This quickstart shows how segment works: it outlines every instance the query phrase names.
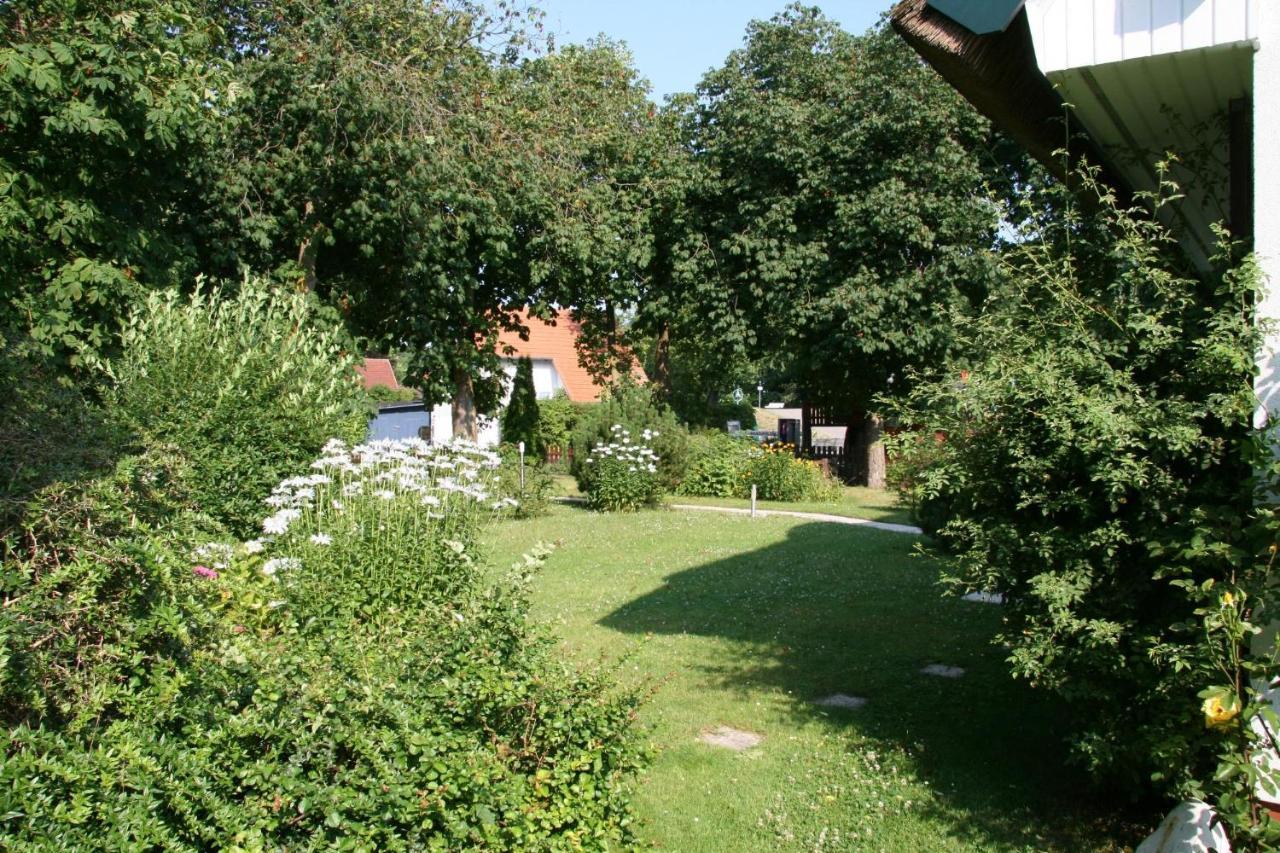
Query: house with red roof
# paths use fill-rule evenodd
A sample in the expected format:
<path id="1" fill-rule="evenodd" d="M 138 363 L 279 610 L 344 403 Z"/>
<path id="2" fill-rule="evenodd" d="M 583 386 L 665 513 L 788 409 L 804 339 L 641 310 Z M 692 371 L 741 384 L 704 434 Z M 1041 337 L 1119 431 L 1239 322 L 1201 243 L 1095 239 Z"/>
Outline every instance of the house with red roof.
<path id="1" fill-rule="evenodd" d="M 390 359 L 382 358 L 366 358 L 356 365 L 356 371 L 360 375 L 366 390 L 381 386 L 396 390 L 401 388 Z"/>
<path id="2" fill-rule="evenodd" d="M 497 349 L 506 378 L 503 406 L 507 402 L 519 359 L 526 356 L 532 360 L 535 391 L 539 400 L 551 399 L 562 393 L 574 402 L 597 402 L 608 384 L 597 381 L 583 365 L 579 356 L 578 343 L 582 333 L 582 326 L 567 309 L 561 309 L 549 321 L 533 316 L 526 311 L 519 312 L 518 321 L 527 331 L 527 341 L 517 332 L 503 330 L 498 336 Z M 451 429 L 446 433 L 444 423 L 452 423 L 451 406 L 436 406 L 432 414 L 433 434 L 437 440 L 447 440 L 451 434 Z M 498 419 L 481 417 L 478 440 L 483 446 L 496 444 L 501 440 Z M 641 383 L 648 380 L 641 366 L 635 365 L 632 370 L 633 377 Z"/>

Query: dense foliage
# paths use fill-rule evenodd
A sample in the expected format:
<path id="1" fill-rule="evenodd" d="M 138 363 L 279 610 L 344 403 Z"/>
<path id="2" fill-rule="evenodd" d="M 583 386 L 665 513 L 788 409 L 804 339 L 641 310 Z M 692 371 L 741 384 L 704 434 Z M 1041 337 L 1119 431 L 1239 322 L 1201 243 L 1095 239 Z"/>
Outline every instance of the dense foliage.
<path id="1" fill-rule="evenodd" d="M 692 236 L 676 246 L 683 280 L 678 303 L 670 308 L 672 348 L 702 364 L 713 381 L 740 381 L 745 357 L 786 378 L 815 404 L 828 405 L 867 429 L 850 429 L 850 442 L 872 441 L 876 421 L 863 418 L 876 394 L 906 389 L 908 367 L 931 364 L 953 350 L 952 312 L 980 302 L 990 281 L 989 254 L 1001 213 L 985 186 L 993 171 L 988 125 L 893 33 L 883 26 L 859 38 L 843 32 L 817 10 L 796 4 L 769 21 L 752 22 L 744 45 L 701 81 L 695 99 L 684 104 L 688 144 L 698 162 L 687 201 L 696 213 L 684 220 Z M 866 461 L 867 447 L 851 448 L 850 459 Z M 681 406 L 695 408 L 695 396 Z"/>
<path id="2" fill-rule="evenodd" d="M 763 500 L 786 501 L 812 501 L 834 499 L 837 494 L 838 485 L 829 478 L 815 461 L 795 457 L 794 445 L 780 443 L 764 444 L 750 455 L 745 464 L 743 474 L 743 488 L 748 494 L 751 485 L 757 486 L 757 496 Z"/>
<path id="3" fill-rule="evenodd" d="M 17 538 L 25 504 L 39 488 L 57 481 L 71 482 L 112 462 L 122 436 L 100 409 L 92 405 L 81 390 L 67 382 L 55 363 L 21 345 L 21 333 L 6 336 L 0 331 L 0 387 L 7 391 L 0 395 L 0 503 L 0 553 L 9 539 Z"/>
<path id="4" fill-rule="evenodd" d="M 547 641 L 525 622 L 524 588 L 541 551 L 495 582 L 485 580 L 475 549 L 475 534 L 493 509 L 489 480 L 497 458 L 471 448 L 430 448 L 416 441 L 347 448 L 335 441 L 307 475 L 289 479 L 272 492 L 273 513 L 263 524 L 275 541 L 238 543 L 180 526 L 166 529 L 106 527 L 107 539 L 72 539 L 57 546 L 76 560 L 61 570 L 32 576 L 20 605 L 3 613 L 6 666 L 3 787 L 7 841 L 16 846 L 49 848 L 366 845 L 380 848 L 606 846 L 630 840 L 624 780 L 639 756 L 628 737 L 637 695 L 611 691 L 605 672 L 574 672 L 556 660 Z M 172 484 L 143 470 L 150 491 L 133 492 L 139 479 L 123 468 L 84 509 L 92 520 L 120 524 Z M 115 541 L 115 559 L 92 572 L 96 547 Z M 59 605 L 58 588 L 79 606 Z M 179 543 L 200 542 L 184 555 Z"/>
<path id="5" fill-rule="evenodd" d="M 220 31 L 203 13 L 203 4 L 181 0 L 67 0 L 55 3 L 21 0 L 0 5 L 0 272 L 5 282 L 0 321 L 47 354 L 74 358 L 83 351 L 96 352 L 110 342 L 117 316 L 145 289 L 173 285 L 195 273 L 196 237 L 190 213 L 199 191 L 192 177 L 213 146 L 217 105 L 226 89 L 226 67 L 215 58 Z"/>
<path id="6" fill-rule="evenodd" d="M 103 367 L 112 381 L 111 404 L 136 432 L 156 442 L 180 445 L 193 462 L 193 492 L 202 509 L 240 534 L 247 534 L 257 523 L 261 502 L 274 484 L 306 463 L 331 436 L 362 437 L 366 410 L 347 341 L 331 318 L 322 316 L 313 300 L 296 293 L 283 293 L 264 282 L 250 278 L 234 291 L 223 288 L 198 288 L 189 298 L 172 291 L 151 293 L 124 323 L 121 354 Z"/>
<path id="7" fill-rule="evenodd" d="M 630 281 L 648 246 L 643 217 L 653 182 L 644 148 L 651 109 L 625 50 L 604 41 L 552 50 L 537 35 L 537 12 L 509 3 L 285 0 L 262 7 L 247 5 L 231 34 L 231 61 L 238 95 L 228 114 L 218 161 L 209 164 L 210 216 L 226 250 L 211 259 L 217 269 L 231 271 L 237 263 L 278 271 L 341 306 L 352 329 L 375 345 L 402 348 L 428 402 L 460 395 L 480 412 L 495 413 L 501 395 L 496 335 L 500 328 L 519 329 L 519 308 L 545 312 L 554 304 L 589 308 L 609 298 L 616 281 Z"/>
<path id="8" fill-rule="evenodd" d="M 1221 258 L 1219 270 L 1204 281 L 1179 266 L 1172 239 L 1146 215 L 1116 209 L 1113 197 L 1101 196 L 1098 210 L 1085 219 L 1072 215 L 1046 222 L 1016 246 L 1007 267 L 1008 295 L 959 330 L 974 360 L 962 379 L 959 365 L 948 366 L 917 386 L 900 417 L 946 436 L 912 444 L 928 458 L 906 478 L 950 556 L 955 587 L 1004 592 L 1008 625 L 997 641 L 1007 645 L 1014 675 L 1057 693 L 1076 710 L 1072 735 L 1080 760 L 1136 790 L 1150 782 L 1183 794 L 1213 788 L 1216 746 L 1226 736 L 1217 725 L 1206 732 L 1201 691 L 1218 686 L 1243 705 L 1251 688 L 1238 660 L 1222 664 L 1222 608 L 1257 613 L 1271 595 L 1263 580 L 1277 530 L 1267 502 L 1255 510 L 1255 467 L 1267 458 L 1259 434 L 1251 432 L 1253 356 L 1259 339 L 1249 311 L 1257 282 L 1252 265 Z M 1253 651 L 1270 656 L 1268 640 Z"/>
<path id="9" fill-rule="evenodd" d="M 755 443 L 749 440 L 733 437 L 723 432 L 712 431 L 691 434 L 689 460 L 677 492 L 682 495 L 720 497 L 741 497 L 745 489 L 750 490 L 747 481 L 747 468 L 753 455 L 758 452 Z"/>
<path id="10" fill-rule="evenodd" d="M 598 442 L 584 460 L 577 480 L 586 497 L 588 506 L 599 511 L 631 511 L 656 505 L 662 497 L 663 489 L 659 473 L 659 457 L 650 444 L 662 435 L 655 431 L 645 430 L 633 441 L 631 433 L 618 423 L 610 429 L 610 440 Z"/>
<path id="11" fill-rule="evenodd" d="M 517 447 L 505 443 L 499 447 L 501 462 L 498 474 L 497 494 L 500 499 L 510 499 L 511 504 L 504 512 L 518 518 L 530 518 L 547 514 L 555 484 L 547 463 L 539 457 L 525 453 L 522 459 Z"/>
<path id="12" fill-rule="evenodd" d="M 573 434 L 574 457 L 572 471 L 582 488 L 586 460 L 597 445 L 615 441 L 615 427 L 621 427 L 636 437 L 647 431 L 653 434 L 652 445 L 658 456 L 658 475 L 663 489 L 675 491 L 687 465 L 688 447 L 688 431 L 678 420 L 669 407 L 657 401 L 652 390 L 625 379 L 605 394 L 599 403 L 583 408 Z"/>
<path id="13" fill-rule="evenodd" d="M 593 404 L 580 404 L 574 402 L 562 391 L 550 399 L 539 402 L 538 436 L 544 450 L 555 448 L 560 451 L 562 458 L 562 465 L 567 465 L 567 454 L 572 445 L 573 437 L 581 412 Z"/>

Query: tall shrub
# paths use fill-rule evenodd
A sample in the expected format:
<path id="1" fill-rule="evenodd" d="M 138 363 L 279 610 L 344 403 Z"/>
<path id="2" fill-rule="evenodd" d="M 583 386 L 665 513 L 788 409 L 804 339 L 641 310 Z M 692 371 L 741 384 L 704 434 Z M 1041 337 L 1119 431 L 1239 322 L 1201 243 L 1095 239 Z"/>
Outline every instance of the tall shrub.
<path id="1" fill-rule="evenodd" d="M 237 289 L 200 285 L 189 297 L 170 291 L 153 293 L 123 322 L 121 355 L 105 366 L 113 385 L 109 398 L 140 434 L 179 446 L 192 458 L 193 492 L 204 510 L 243 534 L 255 528 L 261 502 L 273 485 L 307 463 L 331 436 L 362 437 L 366 410 L 347 342 L 335 317 L 326 314 L 307 296 L 273 289 L 261 280 L 248 279 Z"/>
<path id="2" fill-rule="evenodd" d="M 538 456 L 542 453 L 541 434 L 539 427 L 539 405 L 534 384 L 532 360 L 528 356 L 519 358 L 512 387 L 510 400 L 503 414 L 501 422 L 501 433 L 503 442 L 512 444 L 525 443 L 527 452 L 532 456 Z"/>
<path id="3" fill-rule="evenodd" d="M 539 403 L 539 438 L 544 448 L 555 446 L 566 451 L 571 445 L 573 437 L 581 412 L 592 404 L 578 404 L 569 399 L 562 390 L 552 398 Z"/>
<path id="4" fill-rule="evenodd" d="M 1180 265 L 1174 241 L 1150 216 L 1118 209 L 1113 198 L 1100 194 L 1099 208 L 1086 219 L 1070 213 L 1038 224 L 1014 249 L 1004 270 L 1006 289 L 981 318 L 960 326 L 972 362 L 942 369 L 914 389 L 898 417 L 946 436 L 903 444 L 924 456 L 904 480 L 950 556 L 950 580 L 957 589 L 1001 590 L 1006 596 L 1006 626 L 996 641 L 1007 645 L 1012 673 L 1058 695 L 1074 709 L 1072 738 L 1078 757 L 1092 769 L 1137 790 L 1153 783 L 1176 794 L 1204 793 L 1215 770 L 1222 729 L 1206 729 L 1203 690 L 1222 682 L 1219 595 L 1225 588 L 1256 606 L 1270 594 L 1259 583 L 1275 538 L 1271 510 L 1254 508 L 1259 436 L 1251 432 L 1253 355 L 1260 339 L 1250 317 L 1257 281 L 1253 265 L 1221 258 L 1214 274 L 1201 277 Z M 1236 677 L 1230 691 L 1244 697 L 1249 678 Z"/>
<path id="5" fill-rule="evenodd" d="M 578 480 L 580 488 L 587 488 L 584 480 L 585 464 L 596 445 L 614 442 L 615 427 L 627 430 L 631 435 L 638 436 L 648 431 L 655 434 L 651 445 L 658 457 L 658 479 L 663 488 L 674 491 L 682 479 L 688 463 L 688 432 L 669 407 L 656 400 L 652 390 L 625 377 L 606 394 L 598 404 L 585 409 L 579 418 L 573 436 L 574 458 L 572 472 Z"/>

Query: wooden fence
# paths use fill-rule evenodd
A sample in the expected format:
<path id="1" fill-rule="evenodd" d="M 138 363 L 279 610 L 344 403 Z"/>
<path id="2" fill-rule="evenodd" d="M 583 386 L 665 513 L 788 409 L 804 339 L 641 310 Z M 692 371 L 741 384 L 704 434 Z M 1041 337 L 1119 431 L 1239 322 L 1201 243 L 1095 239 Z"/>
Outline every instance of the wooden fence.
<path id="1" fill-rule="evenodd" d="M 548 446 L 545 452 L 545 461 L 549 464 L 557 464 L 564 462 L 571 465 L 573 461 L 574 455 L 572 445 L 566 448 L 562 448 L 558 446 Z"/>

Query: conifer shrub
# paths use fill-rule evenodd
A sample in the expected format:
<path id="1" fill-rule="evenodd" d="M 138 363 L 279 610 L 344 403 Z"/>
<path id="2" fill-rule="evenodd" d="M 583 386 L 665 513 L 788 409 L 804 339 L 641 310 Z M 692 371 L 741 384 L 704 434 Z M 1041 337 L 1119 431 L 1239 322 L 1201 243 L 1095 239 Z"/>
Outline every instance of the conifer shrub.
<path id="1" fill-rule="evenodd" d="M 532 359 L 522 356 L 518 361 L 509 402 L 502 415 L 501 424 L 502 442 L 514 445 L 524 442 L 527 455 L 540 456 L 543 450 L 541 434 L 539 427 L 539 404 L 534 383 Z"/>

